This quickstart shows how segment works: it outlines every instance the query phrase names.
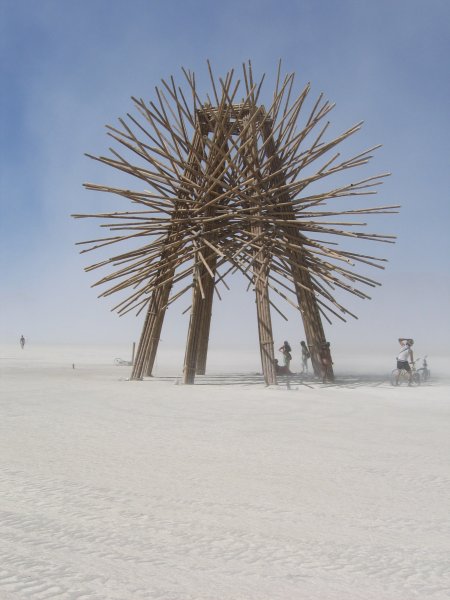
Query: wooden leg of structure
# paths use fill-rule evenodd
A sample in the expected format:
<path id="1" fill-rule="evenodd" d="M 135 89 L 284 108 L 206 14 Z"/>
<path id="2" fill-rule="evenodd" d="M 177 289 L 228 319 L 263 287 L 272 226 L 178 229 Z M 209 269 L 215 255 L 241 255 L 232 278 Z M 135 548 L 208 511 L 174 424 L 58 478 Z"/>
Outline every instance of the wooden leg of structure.
<path id="1" fill-rule="evenodd" d="M 203 313 L 200 325 L 199 339 L 197 352 L 196 369 L 196 374 L 200 375 L 204 375 L 206 371 L 207 354 L 208 350 L 209 338 L 214 290 L 215 284 L 213 278 L 209 276 L 203 279 L 203 284 L 205 297 L 203 301 Z"/>
<path id="2" fill-rule="evenodd" d="M 189 325 L 187 341 L 185 355 L 183 373 L 183 384 L 193 384 L 195 379 L 197 361 L 203 317 L 204 315 L 205 301 L 202 295 L 202 289 L 198 278 L 199 274 L 194 286 L 192 307 Z"/>
<path id="3" fill-rule="evenodd" d="M 147 355 L 145 364 L 144 375 L 150 377 L 148 376 L 152 376 L 154 364 L 159 343 L 163 323 L 165 315 L 165 308 L 156 314 L 150 336 L 150 343 L 147 350 Z"/>
<path id="4" fill-rule="evenodd" d="M 257 313 L 259 340 L 263 375 L 266 385 L 277 385 L 277 379 L 275 365 L 274 347 L 271 318 L 267 279 L 264 275 L 257 280 L 255 288 Z"/>
<path id="5" fill-rule="evenodd" d="M 296 284 L 297 297 L 301 312 L 306 340 L 306 342 L 311 354 L 311 361 L 315 375 L 319 377 L 323 377 L 323 365 L 321 359 L 321 350 L 326 341 L 325 335 L 316 298 L 313 292 L 306 289 Z M 309 272 L 305 270 L 296 269 L 297 273 L 294 276 L 294 280 L 301 283 L 310 289 L 312 284 Z M 328 376 L 333 380 L 334 376 L 331 364 L 328 369 Z"/>
<path id="6" fill-rule="evenodd" d="M 132 380 L 141 379 L 145 376 L 151 376 L 158 346 L 167 303 L 172 285 L 169 281 L 167 285 L 163 286 L 155 291 L 150 302 L 141 336 L 131 377 Z"/>

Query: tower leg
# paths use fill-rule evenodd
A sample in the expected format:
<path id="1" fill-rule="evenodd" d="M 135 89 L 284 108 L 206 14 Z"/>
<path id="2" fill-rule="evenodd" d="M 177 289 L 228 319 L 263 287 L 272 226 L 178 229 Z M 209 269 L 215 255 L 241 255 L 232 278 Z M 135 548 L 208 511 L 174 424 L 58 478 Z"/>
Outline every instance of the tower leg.
<path id="1" fill-rule="evenodd" d="M 195 379 L 196 370 L 202 324 L 205 308 L 205 300 L 202 295 L 199 279 L 206 270 L 200 268 L 195 283 L 193 293 L 193 299 L 187 339 L 183 373 L 183 384 L 193 384 Z"/>
<path id="2" fill-rule="evenodd" d="M 203 301 L 203 314 L 200 325 L 199 340 L 198 345 L 196 365 L 196 374 L 200 375 L 204 375 L 206 371 L 206 366 L 210 329 L 215 282 L 211 276 L 202 279 L 205 297 Z M 215 268 L 211 270 L 215 273 Z"/>
<path id="3" fill-rule="evenodd" d="M 321 360 L 321 350 L 326 341 L 325 335 L 315 294 L 312 290 L 312 282 L 310 274 L 307 270 L 297 269 L 293 269 L 293 274 L 296 290 L 298 303 L 301 308 L 301 312 L 307 345 L 311 354 L 311 361 L 315 375 L 319 377 L 323 377 L 323 371 L 324 367 Z M 328 366 L 328 377 L 334 378 L 332 366 Z M 303 284 L 306 287 L 301 287 L 299 283 Z M 298 261 L 300 257 L 295 259 Z"/>
<path id="4" fill-rule="evenodd" d="M 167 284 L 157 289 L 152 295 L 140 339 L 131 377 L 132 380 L 141 379 L 145 376 L 151 376 L 158 346 L 166 309 L 164 308 L 168 301 L 172 285 L 169 281 Z"/>
<path id="5" fill-rule="evenodd" d="M 257 279 L 255 287 L 257 314 L 260 349 L 263 375 L 266 385 L 277 385 L 277 380 L 275 366 L 274 347 L 271 318 L 267 279 L 266 275 L 263 275 Z"/>

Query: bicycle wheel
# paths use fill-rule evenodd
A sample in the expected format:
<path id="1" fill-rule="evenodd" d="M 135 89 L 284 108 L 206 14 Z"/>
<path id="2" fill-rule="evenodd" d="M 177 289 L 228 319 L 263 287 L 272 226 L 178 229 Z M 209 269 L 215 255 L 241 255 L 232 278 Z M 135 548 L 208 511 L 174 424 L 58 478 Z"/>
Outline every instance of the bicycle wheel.
<path id="1" fill-rule="evenodd" d="M 394 386 L 399 385 L 399 377 L 400 373 L 399 369 L 395 369 L 391 372 L 390 379 L 390 384 Z"/>
<path id="2" fill-rule="evenodd" d="M 411 379 L 410 384 L 411 385 L 419 386 L 421 382 L 420 376 L 418 372 L 413 372 L 412 375 Z"/>

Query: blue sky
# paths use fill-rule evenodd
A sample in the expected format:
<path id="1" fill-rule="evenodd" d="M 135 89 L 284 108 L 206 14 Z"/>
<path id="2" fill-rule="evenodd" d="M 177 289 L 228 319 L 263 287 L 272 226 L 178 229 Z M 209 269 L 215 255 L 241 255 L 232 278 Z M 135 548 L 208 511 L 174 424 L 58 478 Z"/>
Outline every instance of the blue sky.
<path id="1" fill-rule="evenodd" d="M 73 2 L 50 0 L 0 0 L 1 119 L 0 140 L 1 172 L 0 259 L 2 283 L 1 288 L 0 342 L 15 342 L 22 333 L 34 342 L 127 342 L 138 338 L 143 318 L 119 317 L 109 311 L 113 303 L 98 299 L 90 286 L 97 277 L 82 271 L 95 257 L 80 257 L 74 242 L 87 239 L 96 226 L 69 218 L 72 212 L 95 212 L 109 203 L 82 188 L 82 182 L 112 183 L 115 174 L 85 158 L 83 153 L 104 154 L 110 144 L 103 127 L 132 110 L 131 95 L 152 99 L 160 79 L 173 75 L 182 82 L 181 66 L 194 70 L 201 81 L 207 80 L 206 59 L 210 59 L 217 75 L 251 58 L 256 73 L 268 75 L 267 93 L 281 57 L 285 71 L 296 71 L 298 91 L 310 80 L 313 98 L 321 92 L 337 105 L 330 117 L 336 133 L 363 119 L 365 124 L 348 149 L 362 150 L 379 143 L 383 144 L 366 173 L 392 172 L 373 204 L 402 204 L 401 214 L 378 220 L 375 229 L 398 235 L 398 244 L 374 249 L 390 261 L 385 272 L 375 274 L 383 284 L 369 301 L 348 301 L 360 320 L 326 327 L 333 347 L 357 351 L 368 343 L 376 350 L 394 353 L 397 336 L 414 336 L 422 352 L 448 354 L 450 282 L 449 265 L 449 193 L 450 3 L 444 0 L 312 1 L 191 1 L 97 0 Z M 212 345 L 255 345 L 257 341 L 253 299 L 239 282 L 214 309 Z M 163 334 L 166 344 L 183 345 L 188 316 L 179 316 L 187 303 L 183 301 L 169 310 Z M 290 312 L 288 325 L 274 317 L 275 339 L 303 339 L 300 319 Z"/>

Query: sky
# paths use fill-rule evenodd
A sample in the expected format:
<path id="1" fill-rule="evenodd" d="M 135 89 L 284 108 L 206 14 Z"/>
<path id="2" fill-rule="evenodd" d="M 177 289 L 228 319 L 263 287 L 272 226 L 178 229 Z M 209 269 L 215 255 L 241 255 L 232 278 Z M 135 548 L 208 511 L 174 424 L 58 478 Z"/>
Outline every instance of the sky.
<path id="1" fill-rule="evenodd" d="M 72 219 L 69 214 L 95 212 L 108 206 L 109 199 L 83 189 L 83 181 L 111 184 L 118 176 L 86 157 L 84 153 L 105 154 L 110 144 L 104 127 L 133 110 L 131 95 L 151 100 L 161 79 L 173 76 L 182 83 L 181 66 L 196 72 L 200 84 L 207 81 L 207 58 L 218 76 L 250 59 L 256 74 L 268 74 L 267 93 L 271 93 L 279 59 L 285 72 L 295 72 L 298 93 L 310 81 L 314 98 L 322 92 L 337 105 L 329 117 L 336 134 L 363 119 L 364 126 L 348 147 L 349 153 L 382 144 L 364 175 L 392 172 L 370 204 L 401 204 L 400 214 L 374 219 L 377 232 L 397 235 L 396 245 L 362 245 L 359 249 L 388 258 L 387 270 L 371 274 L 383 284 L 374 290 L 370 301 L 340 298 L 359 318 L 324 326 L 335 353 L 373 351 L 396 354 L 397 337 L 414 337 L 418 353 L 450 355 L 449 191 L 450 3 L 445 0 L 296 0 L 232 0 L 225 3 L 208 0 L 81 0 L 75 3 L 58 0 L 0 0 L 0 160 L 0 343 L 16 343 L 22 333 L 32 343 L 130 343 L 138 340 L 144 315 L 119 317 L 110 310 L 115 301 L 97 298 L 98 290 L 90 288 L 100 274 L 83 272 L 97 257 L 81 255 L 75 244 L 98 232 L 96 224 Z M 210 347 L 258 349 L 254 299 L 242 281 L 236 280 L 221 301 L 214 304 Z M 165 348 L 184 346 L 189 315 L 180 315 L 189 303 L 184 298 L 168 310 L 161 338 Z M 301 319 L 287 308 L 288 322 L 273 314 L 275 345 L 287 338 L 294 345 L 304 338 Z"/>

